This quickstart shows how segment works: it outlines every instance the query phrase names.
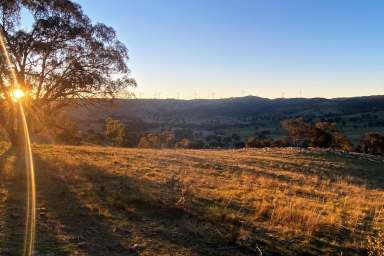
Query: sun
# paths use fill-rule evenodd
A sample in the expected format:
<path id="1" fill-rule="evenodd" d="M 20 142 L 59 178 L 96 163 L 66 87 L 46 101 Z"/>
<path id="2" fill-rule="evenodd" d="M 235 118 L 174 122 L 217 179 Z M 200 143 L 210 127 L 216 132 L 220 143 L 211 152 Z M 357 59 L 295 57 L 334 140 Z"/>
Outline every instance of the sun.
<path id="1" fill-rule="evenodd" d="M 25 94 L 23 90 L 17 88 L 17 89 L 12 90 L 10 96 L 11 94 L 12 99 L 16 102 L 18 101 L 25 96 Z"/>

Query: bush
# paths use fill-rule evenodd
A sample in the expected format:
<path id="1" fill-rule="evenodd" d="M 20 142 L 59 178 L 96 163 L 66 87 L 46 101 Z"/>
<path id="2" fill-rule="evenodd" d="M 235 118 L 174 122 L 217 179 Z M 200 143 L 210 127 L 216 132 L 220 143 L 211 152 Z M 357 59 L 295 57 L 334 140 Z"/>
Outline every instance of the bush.
<path id="1" fill-rule="evenodd" d="M 175 145 L 175 136 L 173 132 L 171 131 L 165 130 L 159 133 L 146 133 L 140 137 L 139 144 L 138 142 L 138 147 L 147 148 L 173 148 Z"/>
<path id="2" fill-rule="evenodd" d="M 185 138 L 189 139 L 193 139 L 194 133 L 195 132 L 191 129 L 176 129 L 175 131 L 174 129 L 174 133 L 176 140 L 180 140 Z"/>
<path id="3" fill-rule="evenodd" d="M 57 129 L 56 132 L 56 136 L 60 141 L 64 143 L 73 145 L 77 145 L 81 143 L 81 139 L 79 135 L 79 130 L 75 123 L 69 120 L 64 120 Z"/>
<path id="4" fill-rule="evenodd" d="M 290 141 L 290 144 L 297 146 L 304 146 L 303 143 L 312 135 L 310 135 L 313 131 L 313 127 L 309 124 L 305 122 L 303 118 L 297 118 L 295 119 L 291 119 L 285 120 L 281 122 L 281 126 L 282 128 L 287 130 L 288 132 L 288 137 Z"/>
<path id="5" fill-rule="evenodd" d="M 175 144 L 175 147 L 178 148 L 182 148 L 187 149 L 185 148 L 190 148 L 190 145 L 191 143 L 189 139 L 184 138 L 184 139 L 181 140 Z"/>
<path id="6" fill-rule="evenodd" d="M 256 148 L 271 147 L 273 144 L 273 140 L 268 138 L 258 137 L 251 137 L 249 138 L 248 138 L 245 144 L 246 147 L 249 148 Z"/>
<path id="7" fill-rule="evenodd" d="M 361 139 L 360 146 L 362 152 L 369 154 L 379 154 L 383 155 L 384 153 L 384 135 L 377 133 L 368 133 Z"/>
<path id="8" fill-rule="evenodd" d="M 125 138 L 125 128 L 123 124 L 119 121 L 113 119 L 109 117 L 105 120 L 104 129 L 104 134 L 110 144 L 114 146 L 122 146 Z"/>
<path id="9" fill-rule="evenodd" d="M 84 135 L 84 141 L 88 142 L 89 143 L 95 144 L 102 145 L 105 139 L 103 134 L 92 129 L 88 129 L 86 133 Z"/>
<path id="10" fill-rule="evenodd" d="M 349 140 L 337 127 L 334 123 L 322 122 L 316 122 L 314 129 L 315 131 L 311 138 L 311 146 L 315 147 L 328 148 L 332 148 L 345 151 L 353 151 L 353 145 Z"/>
<path id="11" fill-rule="evenodd" d="M 136 132 L 126 132 L 125 135 L 124 146 L 129 147 L 134 147 L 138 146 L 140 138 L 140 135 Z"/>
<path id="12" fill-rule="evenodd" d="M 277 147 L 287 147 L 291 146 L 290 142 L 289 142 L 288 138 L 281 138 L 283 139 L 274 140 L 272 144 L 272 146 Z"/>
<path id="13" fill-rule="evenodd" d="M 325 148 L 330 148 L 337 149 L 345 151 L 353 151 L 353 145 L 348 139 L 337 127 L 334 123 L 325 122 L 323 121 L 315 123 L 314 125 L 306 122 L 301 118 L 297 119 L 285 120 L 281 122 L 281 126 L 288 131 L 289 138 L 289 144 L 297 146 L 305 147 L 307 146 Z"/>

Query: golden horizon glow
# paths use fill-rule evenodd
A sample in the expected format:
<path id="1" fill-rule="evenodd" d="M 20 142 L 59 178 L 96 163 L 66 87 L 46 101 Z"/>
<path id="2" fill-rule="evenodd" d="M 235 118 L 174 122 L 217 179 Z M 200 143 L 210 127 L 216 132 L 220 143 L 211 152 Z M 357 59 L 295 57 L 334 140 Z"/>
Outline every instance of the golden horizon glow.
<path id="1" fill-rule="evenodd" d="M 13 90 L 12 89 L 10 96 L 11 94 L 12 99 L 16 102 L 18 101 L 25 96 L 25 92 L 22 90 L 18 88 Z"/>

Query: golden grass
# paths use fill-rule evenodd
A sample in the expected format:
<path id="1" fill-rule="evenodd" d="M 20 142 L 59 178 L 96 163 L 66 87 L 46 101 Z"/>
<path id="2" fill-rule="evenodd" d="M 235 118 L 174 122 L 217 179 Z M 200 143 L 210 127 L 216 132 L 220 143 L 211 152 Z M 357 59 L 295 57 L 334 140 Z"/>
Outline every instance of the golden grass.
<path id="1" fill-rule="evenodd" d="M 144 255 L 258 255 L 260 250 L 266 255 L 295 255 L 299 254 L 326 255 L 359 255 L 368 253 L 369 243 L 384 226 L 384 163 L 382 158 L 310 150 L 284 149 L 262 150 L 165 150 L 56 146 L 36 145 L 34 149 L 38 176 L 38 191 L 40 207 L 48 211 L 40 222 L 40 238 L 45 238 L 50 225 L 61 225 L 63 230 L 50 231 L 55 247 L 66 253 L 85 255 L 105 255 L 105 240 L 114 241 L 115 249 L 108 249 L 118 255 L 128 255 L 132 252 Z M 90 235 L 83 232 L 84 223 L 70 219 L 84 215 L 97 222 Z M 77 241 L 73 237 L 77 235 L 84 237 Z M 52 248 L 40 245 L 41 250 Z"/>

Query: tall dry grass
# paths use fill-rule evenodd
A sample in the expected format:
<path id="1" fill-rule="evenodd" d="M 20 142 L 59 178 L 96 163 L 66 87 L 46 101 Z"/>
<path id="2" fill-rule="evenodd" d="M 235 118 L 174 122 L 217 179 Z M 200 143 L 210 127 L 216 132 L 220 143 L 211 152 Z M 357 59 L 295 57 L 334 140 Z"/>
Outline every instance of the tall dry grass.
<path id="1" fill-rule="evenodd" d="M 326 254 L 360 255 L 371 251 L 376 240 L 371 240 L 384 225 L 384 163 L 382 158 L 309 150 L 285 149 L 263 150 L 182 150 L 120 149 L 92 147 L 35 146 L 35 152 L 43 159 L 57 164 L 57 175 L 64 175 L 65 182 L 75 182 L 74 191 L 91 208 L 94 203 L 92 193 L 101 189 L 105 196 L 97 207 L 106 217 L 113 216 L 110 209 L 117 208 L 129 212 L 137 201 L 143 201 L 153 206 L 176 210 L 175 214 L 182 214 L 186 216 L 180 225 L 192 235 L 205 237 L 214 241 L 218 239 L 247 249 L 257 253 L 261 250 L 266 253 L 279 253 L 285 255 L 294 255 L 299 252 L 317 255 Z M 84 174 L 92 176 L 92 168 L 100 170 L 109 177 L 117 177 L 110 180 L 84 178 Z M 133 187 L 139 191 L 134 195 L 125 192 Z"/>

